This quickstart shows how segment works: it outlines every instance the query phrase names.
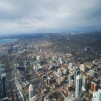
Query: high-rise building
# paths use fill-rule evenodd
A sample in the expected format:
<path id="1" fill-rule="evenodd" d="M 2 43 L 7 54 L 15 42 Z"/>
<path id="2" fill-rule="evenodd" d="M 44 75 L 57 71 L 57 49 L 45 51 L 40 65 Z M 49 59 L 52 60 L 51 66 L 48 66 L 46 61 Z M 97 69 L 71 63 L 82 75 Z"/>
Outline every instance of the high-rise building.
<path id="1" fill-rule="evenodd" d="M 97 90 L 99 91 L 95 91 L 94 90 L 93 95 L 92 101 L 101 101 L 101 89 Z"/>
<path id="2" fill-rule="evenodd" d="M 72 84 L 72 75 L 70 73 L 69 78 L 69 86 L 73 85 Z"/>
<path id="3" fill-rule="evenodd" d="M 2 64 L 0 64 L 0 78 L 1 80 L 1 75 L 6 72 L 4 70 L 4 65 Z"/>
<path id="4" fill-rule="evenodd" d="M 87 78 L 84 74 L 82 80 L 82 91 L 86 91 L 87 82 Z"/>
<path id="5" fill-rule="evenodd" d="M 76 78 L 79 74 L 80 76 L 80 70 L 78 69 L 76 69 L 74 75 L 74 85 L 76 88 Z"/>
<path id="6" fill-rule="evenodd" d="M 76 78 L 76 82 L 75 93 L 75 97 L 78 98 L 80 97 L 82 86 L 82 78 L 79 74 Z"/>
<path id="7" fill-rule="evenodd" d="M 91 89 L 92 91 L 96 91 L 97 89 L 97 84 L 95 82 L 91 82 Z"/>
<path id="8" fill-rule="evenodd" d="M 29 101 L 34 101 L 34 99 L 33 96 L 34 98 L 33 86 L 31 83 L 29 86 Z"/>
<path id="9" fill-rule="evenodd" d="M 52 78 L 48 77 L 47 80 L 47 85 L 50 85 L 50 79 Z"/>
<path id="10" fill-rule="evenodd" d="M 15 84 L 19 92 L 20 96 L 22 100 L 23 101 L 25 101 L 25 98 L 23 94 L 23 90 L 21 85 L 17 77 L 15 77 L 16 81 L 15 79 Z"/>
<path id="11" fill-rule="evenodd" d="M 79 68 L 80 68 L 80 71 L 85 72 L 85 68 L 84 64 L 81 64 Z"/>
<path id="12" fill-rule="evenodd" d="M 3 95 L 5 97 L 7 97 L 6 92 L 6 73 L 3 73 L 1 76 L 2 85 Z"/>

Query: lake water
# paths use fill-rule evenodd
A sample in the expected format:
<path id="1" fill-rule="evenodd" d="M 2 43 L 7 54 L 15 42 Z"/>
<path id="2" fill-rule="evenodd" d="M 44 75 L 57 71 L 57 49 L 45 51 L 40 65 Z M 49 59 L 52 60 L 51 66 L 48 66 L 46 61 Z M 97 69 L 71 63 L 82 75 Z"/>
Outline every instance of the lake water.
<path id="1" fill-rule="evenodd" d="M 14 42 L 18 40 L 16 39 L 1 39 L 0 42 L 0 44 L 4 44 Z"/>

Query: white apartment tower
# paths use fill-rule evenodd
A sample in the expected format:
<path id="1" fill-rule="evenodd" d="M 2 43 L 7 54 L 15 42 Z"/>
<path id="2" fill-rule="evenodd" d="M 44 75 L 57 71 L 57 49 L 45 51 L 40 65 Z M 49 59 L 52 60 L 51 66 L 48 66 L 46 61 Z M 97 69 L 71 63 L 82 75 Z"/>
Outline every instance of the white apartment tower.
<path id="1" fill-rule="evenodd" d="M 74 85 L 76 88 L 76 78 L 79 74 L 80 76 L 80 70 L 78 69 L 76 69 L 74 75 Z"/>
<path id="2" fill-rule="evenodd" d="M 33 93 L 33 85 L 31 83 L 29 86 L 29 101 L 33 101 L 34 94 Z"/>
<path id="3" fill-rule="evenodd" d="M 82 80 L 82 91 L 86 91 L 87 82 L 87 78 L 84 74 Z"/>
<path id="4" fill-rule="evenodd" d="M 76 82 L 75 93 L 75 97 L 78 98 L 80 97 L 82 86 L 82 78 L 79 74 L 76 78 Z"/>

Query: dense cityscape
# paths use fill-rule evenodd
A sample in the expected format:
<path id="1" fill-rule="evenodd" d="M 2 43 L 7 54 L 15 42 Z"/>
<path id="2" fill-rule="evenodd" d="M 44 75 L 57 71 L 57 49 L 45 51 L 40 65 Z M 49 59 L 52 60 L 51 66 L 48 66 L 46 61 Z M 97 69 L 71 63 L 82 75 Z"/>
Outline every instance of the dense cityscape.
<path id="1" fill-rule="evenodd" d="M 101 0 L 0 0 L 0 101 L 101 101 Z"/>
<path id="2" fill-rule="evenodd" d="M 70 33 L 59 33 L 33 34 L 4 36 L 0 37 L 0 41 L 4 42 L 0 44 L 0 101 L 101 101 L 101 34 L 100 32 L 84 33 L 72 32 L 68 32 Z"/>

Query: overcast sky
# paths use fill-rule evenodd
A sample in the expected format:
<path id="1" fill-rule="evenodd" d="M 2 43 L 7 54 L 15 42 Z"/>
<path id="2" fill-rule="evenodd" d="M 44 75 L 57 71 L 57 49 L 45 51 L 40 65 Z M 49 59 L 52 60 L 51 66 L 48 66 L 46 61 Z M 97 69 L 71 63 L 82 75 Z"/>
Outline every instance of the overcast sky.
<path id="1" fill-rule="evenodd" d="M 28 33 L 43 32 L 41 33 L 48 32 L 66 32 L 70 31 L 93 30 L 91 29 L 96 30 L 101 28 L 101 0 L 0 0 L 0 34 L 11 34 L 24 33 Z"/>

